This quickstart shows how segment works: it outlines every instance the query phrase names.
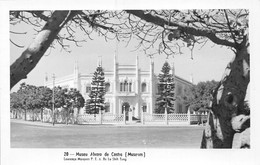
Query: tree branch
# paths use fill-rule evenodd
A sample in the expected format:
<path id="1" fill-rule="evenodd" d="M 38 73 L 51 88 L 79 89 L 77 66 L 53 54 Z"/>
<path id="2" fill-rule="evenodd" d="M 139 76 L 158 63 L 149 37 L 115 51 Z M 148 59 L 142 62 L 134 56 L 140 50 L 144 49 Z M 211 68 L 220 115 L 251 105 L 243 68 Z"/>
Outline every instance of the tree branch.
<path id="1" fill-rule="evenodd" d="M 229 21 L 227 13 L 225 9 L 224 8 L 225 18 L 226 18 L 228 27 L 231 32 L 231 34 L 235 44 L 237 45 L 237 42 L 234 35 L 230 25 L 230 21 Z"/>
<path id="2" fill-rule="evenodd" d="M 49 18 L 50 17 L 48 17 L 41 13 L 45 12 L 43 11 L 25 11 L 31 13 L 33 16 L 38 17 L 47 22 Z"/>
<path id="3" fill-rule="evenodd" d="M 20 48 L 24 48 L 24 46 L 21 46 L 17 44 L 10 39 L 10 42 L 14 45 Z"/>
<path id="4" fill-rule="evenodd" d="M 168 20 L 162 17 L 157 15 L 153 15 L 150 13 L 145 13 L 144 11 L 140 10 L 126 10 L 126 12 L 134 15 L 137 17 L 146 21 L 157 25 L 164 28 L 166 26 L 170 26 L 175 27 L 184 32 L 195 36 L 201 36 L 209 38 L 212 42 L 217 44 L 231 47 L 235 47 L 236 45 L 235 43 L 222 39 L 218 38 L 215 34 L 215 31 L 206 29 L 201 29 L 187 26 L 176 23 Z"/>
<path id="5" fill-rule="evenodd" d="M 100 13 L 93 15 L 93 14 L 90 16 L 88 16 L 83 12 L 81 11 L 79 14 L 81 15 L 83 19 L 89 23 L 92 27 L 98 27 L 103 29 L 106 30 L 113 32 L 115 32 L 115 31 L 112 27 L 108 27 L 97 23 L 93 20 L 95 19 L 91 19 L 90 18 L 92 15 L 92 18 L 96 18 L 95 17 L 103 14 L 105 13 Z"/>
<path id="6" fill-rule="evenodd" d="M 22 54 L 10 67 L 10 88 L 11 88 L 22 79 L 25 79 L 26 77 L 30 72 L 37 64 L 46 51 L 55 39 L 60 31 L 67 22 L 77 14 L 77 12 L 75 11 L 55 11 L 52 15 L 48 20 L 43 28 L 36 37 L 32 43 Z"/>

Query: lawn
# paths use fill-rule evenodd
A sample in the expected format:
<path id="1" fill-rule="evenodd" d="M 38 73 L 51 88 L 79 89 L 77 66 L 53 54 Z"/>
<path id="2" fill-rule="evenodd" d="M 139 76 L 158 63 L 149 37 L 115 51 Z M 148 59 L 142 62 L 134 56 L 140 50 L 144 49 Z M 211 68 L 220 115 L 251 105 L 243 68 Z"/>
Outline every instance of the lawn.
<path id="1" fill-rule="evenodd" d="M 133 126 L 111 126 L 106 125 L 102 126 L 94 125 L 68 125 L 70 126 L 60 125 L 53 126 L 50 124 L 34 124 L 23 122 L 11 121 L 11 147 L 14 148 L 199 148 L 202 136 L 203 127 L 199 126 L 165 127 L 160 126 L 156 127 L 152 126 L 139 126 L 141 127 Z"/>

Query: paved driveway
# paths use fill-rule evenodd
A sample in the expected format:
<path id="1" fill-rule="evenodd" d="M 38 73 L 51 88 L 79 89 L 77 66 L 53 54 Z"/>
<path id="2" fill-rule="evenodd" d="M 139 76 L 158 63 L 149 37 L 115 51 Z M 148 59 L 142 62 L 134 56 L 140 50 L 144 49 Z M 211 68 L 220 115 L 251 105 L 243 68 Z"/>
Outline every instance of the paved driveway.
<path id="1" fill-rule="evenodd" d="M 120 126 L 122 127 L 107 125 L 102 126 L 94 125 L 58 125 L 52 126 L 51 124 L 41 123 L 24 122 L 13 120 L 11 122 L 11 147 L 16 148 L 199 148 L 202 135 L 203 127 L 199 126 L 166 127 L 158 126 Z"/>

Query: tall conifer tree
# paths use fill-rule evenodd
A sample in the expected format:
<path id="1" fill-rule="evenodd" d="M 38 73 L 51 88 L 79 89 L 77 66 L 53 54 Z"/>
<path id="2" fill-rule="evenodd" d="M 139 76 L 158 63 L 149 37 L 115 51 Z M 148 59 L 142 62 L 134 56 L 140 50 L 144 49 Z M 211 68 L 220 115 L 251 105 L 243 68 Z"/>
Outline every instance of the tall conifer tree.
<path id="1" fill-rule="evenodd" d="M 90 98 L 88 103 L 89 105 L 87 109 L 86 110 L 87 113 L 94 114 L 98 114 L 100 109 L 102 112 L 105 108 L 104 104 L 105 98 L 104 100 L 105 90 L 105 80 L 104 73 L 103 69 L 101 65 L 99 65 L 94 73 L 92 80 L 91 87 L 91 91 L 89 95 Z"/>
<path id="2" fill-rule="evenodd" d="M 161 72 L 163 72 L 159 74 L 158 90 L 158 94 L 159 96 L 156 100 L 156 106 L 155 113 L 165 113 L 165 110 L 167 106 L 167 113 L 173 113 L 174 111 L 174 105 L 175 97 L 174 99 L 175 91 L 174 93 L 175 85 L 174 78 L 173 74 L 170 73 L 171 68 L 168 62 L 166 61 L 163 66 Z"/>

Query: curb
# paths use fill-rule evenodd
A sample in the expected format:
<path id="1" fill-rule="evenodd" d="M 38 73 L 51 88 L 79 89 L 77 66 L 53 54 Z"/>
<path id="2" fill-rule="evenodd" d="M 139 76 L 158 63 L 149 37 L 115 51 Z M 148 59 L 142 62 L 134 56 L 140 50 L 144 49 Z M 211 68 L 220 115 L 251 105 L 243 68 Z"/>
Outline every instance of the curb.
<path id="1" fill-rule="evenodd" d="M 177 128 L 180 127 L 182 128 L 184 127 L 191 128 L 189 127 L 200 128 L 205 126 L 197 125 L 156 125 L 152 124 L 144 125 L 140 123 L 126 124 L 127 125 L 121 124 L 67 124 L 69 125 L 63 124 L 56 124 L 53 126 L 52 123 L 45 123 L 37 121 L 27 121 L 16 119 L 10 119 L 10 122 L 13 123 L 21 123 L 29 125 L 33 125 L 49 127 L 53 127 L 53 128 L 58 127 L 80 127 L 84 126 L 89 127 L 116 127 L 120 128 L 127 127 L 137 127 L 141 128 L 150 127 L 173 127 Z"/>

